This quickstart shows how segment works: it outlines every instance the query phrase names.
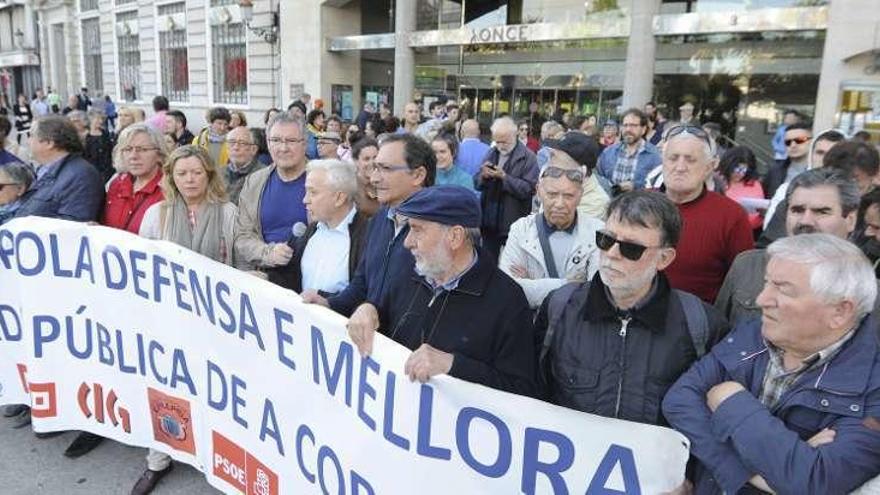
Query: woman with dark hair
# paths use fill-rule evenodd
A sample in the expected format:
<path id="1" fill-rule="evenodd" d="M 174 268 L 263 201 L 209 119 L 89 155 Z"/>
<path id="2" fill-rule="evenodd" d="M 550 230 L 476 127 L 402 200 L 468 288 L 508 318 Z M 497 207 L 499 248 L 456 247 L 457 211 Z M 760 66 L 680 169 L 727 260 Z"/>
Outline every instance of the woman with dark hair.
<path id="1" fill-rule="evenodd" d="M 756 157 L 750 149 L 744 146 L 735 146 L 724 153 L 720 160 L 719 169 L 727 183 L 727 188 L 725 195 L 738 202 L 743 198 L 764 199 L 764 190 L 758 179 Z M 754 230 L 759 230 L 763 223 L 762 215 L 758 213 L 749 213 L 749 222 Z"/>
<path id="2" fill-rule="evenodd" d="M 15 119 L 15 125 L 17 132 L 17 144 L 21 145 L 23 138 L 27 138 L 30 134 L 30 130 L 33 119 L 33 115 L 26 95 L 21 92 L 18 96 L 18 103 L 13 108 L 13 112 Z"/>
<path id="3" fill-rule="evenodd" d="M 434 138 L 431 144 L 437 162 L 437 166 L 435 184 L 439 185 L 444 184 L 457 185 L 466 188 L 475 192 L 473 177 L 455 166 L 455 158 L 457 154 L 458 146 L 458 140 L 451 134 L 445 133 L 441 133 Z"/>
<path id="4" fill-rule="evenodd" d="M 319 158 L 317 146 L 317 136 L 324 131 L 324 124 L 326 116 L 323 111 L 319 109 L 316 109 L 309 112 L 307 116 L 306 137 L 307 141 L 306 154 L 309 159 L 315 159 Z"/>

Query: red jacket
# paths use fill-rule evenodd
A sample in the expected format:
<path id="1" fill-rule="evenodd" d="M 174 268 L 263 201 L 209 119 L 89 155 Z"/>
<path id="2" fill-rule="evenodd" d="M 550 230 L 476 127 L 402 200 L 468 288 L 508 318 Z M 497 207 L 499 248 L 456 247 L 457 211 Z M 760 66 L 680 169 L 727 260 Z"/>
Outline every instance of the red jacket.
<path id="1" fill-rule="evenodd" d="M 104 210 L 101 219 L 101 224 L 138 234 L 143 217 L 147 209 L 154 204 L 164 199 L 162 191 L 159 185 L 162 178 L 162 173 L 160 169 L 155 177 L 146 185 L 135 193 L 133 190 L 134 186 L 134 178 L 129 174 L 121 174 L 112 182 L 107 193 Z"/>

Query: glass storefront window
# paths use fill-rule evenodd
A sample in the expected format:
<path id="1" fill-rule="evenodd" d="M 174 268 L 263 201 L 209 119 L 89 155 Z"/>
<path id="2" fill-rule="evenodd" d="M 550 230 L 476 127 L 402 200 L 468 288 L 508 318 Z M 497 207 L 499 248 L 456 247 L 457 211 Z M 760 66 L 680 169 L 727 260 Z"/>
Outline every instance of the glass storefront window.
<path id="1" fill-rule="evenodd" d="M 660 14 L 692 13 L 730 12 L 768 8 L 805 7 L 811 7 L 828 5 L 830 0 L 662 0 Z"/>
<path id="2" fill-rule="evenodd" d="M 845 85 L 842 90 L 839 110 L 836 116 L 836 127 L 851 136 L 861 131 L 867 132 L 874 144 L 880 142 L 880 83 L 872 85 Z"/>

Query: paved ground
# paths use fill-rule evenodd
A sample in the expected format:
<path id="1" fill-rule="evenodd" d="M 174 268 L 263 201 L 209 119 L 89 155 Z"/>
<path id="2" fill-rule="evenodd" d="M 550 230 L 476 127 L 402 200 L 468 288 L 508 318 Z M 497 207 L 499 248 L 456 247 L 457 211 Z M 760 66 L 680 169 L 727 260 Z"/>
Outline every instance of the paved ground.
<path id="1" fill-rule="evenodd" d="M 55 494 L 70 495 L 127 495 L 133 484 L 145 467 L 145 449 L 131 447 L 111 441 L 106 441 L 89 454 L 79 459 L 68 459 L 61 454 L 76 435 L 72 432 L 54 438 L 42 440 L 37 439 L 30 428 L 11 429 L 7 419 L 0 417 L 0 493 L 7 495 Z M 174 470 L 162 481 L 154 493 L 158 495 L 179 494 L 196 495 L 221 493 L 208 485 L 201 473 L 188 466 L 177 463 Z"/>

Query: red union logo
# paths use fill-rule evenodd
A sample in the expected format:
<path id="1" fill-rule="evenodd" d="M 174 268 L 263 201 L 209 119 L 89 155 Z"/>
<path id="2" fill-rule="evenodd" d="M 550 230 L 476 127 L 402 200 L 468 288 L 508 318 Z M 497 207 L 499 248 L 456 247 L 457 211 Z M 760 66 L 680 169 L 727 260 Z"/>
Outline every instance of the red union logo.
<path id="1" fill-rule="evenodd" d="M 244 449 L 214 430 L 212 434 L 213 448 L 213 474 L 235 487 L 242 493 L 248 495 L 278 495 L 279 491 L 277 475 Z"/>
<path id="2" fill-rule="evenodd" d="M 148 399 L 154 436 L 155 440 L 164 443 L 177 450 L 195 455 L 195 443 L 190 403 L 186 400 L 166 394 L 158 390 L 148 387 Z"/>
<path id="3" fill-rule="evenodd" d="M 121 421 L 122 429 L 127 433 L 131 433 L 129 410 L 117 405 L 118 399 L 116 392 L 112 388 L 105 398 L 102 385 L 98 383 L 93 383 L 91 387 L 86 383 L 82 382 L 77 393 L 78 403 L 81 411 L 86 418 L 90 418 L 94 415 L 95 420 L 99 423 L 105 424 L 105 413 L 114 427 L 119 426 Z M 90 410 L 88 396 L 92 392 L 92 407 Z"/>
<path id="4" fill-rule="evenodd" d="M 32 417 L 41 418 L 57 417 L 56 386 L 54 382 L 38 383 L 32 383 L 27 380 L 27 366 L 17 362 L 17 368 L 21 382 L 24 391 L 30 394 L 31 398 L 31 413 Z"/>

